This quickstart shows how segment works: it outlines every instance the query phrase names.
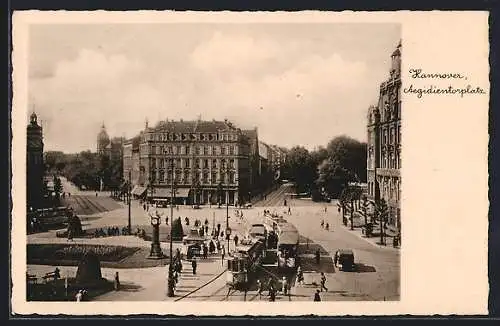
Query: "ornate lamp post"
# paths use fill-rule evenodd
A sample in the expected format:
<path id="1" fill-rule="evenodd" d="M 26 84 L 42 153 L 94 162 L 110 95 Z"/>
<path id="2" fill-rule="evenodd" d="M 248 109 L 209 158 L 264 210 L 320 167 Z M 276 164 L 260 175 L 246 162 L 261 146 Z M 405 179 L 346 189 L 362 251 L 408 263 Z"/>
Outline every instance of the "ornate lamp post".
<path id="1" fill-rule="evenodd" d="M 128 234 L 131 234 L 131 194 L 131 170 L 129 170 L 128 183 L 127 190 L 128 204 Z"/>
<path id="2" fill-rule="evenodd" d="M 152 259 L 160 259 L 164 257 L 160 246 L 159 235 L 159 227 L 161 223 L 161 216 L 159 212 L 155 209 L 155 210 L 150 212 L 149 214 L 151 219 L 151 224 L 153 228 L 153 231 L 151 247 L 149 258 Z"/>

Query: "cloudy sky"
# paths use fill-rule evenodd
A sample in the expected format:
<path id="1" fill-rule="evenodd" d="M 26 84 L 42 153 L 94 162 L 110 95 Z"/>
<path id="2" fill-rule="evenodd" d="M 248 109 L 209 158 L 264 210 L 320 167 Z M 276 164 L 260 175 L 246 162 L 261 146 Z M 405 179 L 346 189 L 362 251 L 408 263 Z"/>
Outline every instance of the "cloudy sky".
<path id="1" fill-rule="evenodd" d="M 391 54 L 400 39 L 400 25 L 390 24 L 178 24 L 49 25 L 32 25 L 30 32 L 29 69 L 29 113 L 35 110 L 43 124 L 46 149 L 73 152 L 90 149 L 95 150 L 96 136 L 103 122 L 111 136 L 132 137 L 143 128 L 146 118 L 152 125 L 161 119 L 194 119 L 199 115 L 206 120 L 227 118 L 243 128 L 258 127 L 259 138 L 268 143 L 291 147 L 299 144 L 310 149 L 325 144 L 335 135 L 345 134 L 365 142 L 367 107 L 377 101 L 379 85 L 388 75 Z"/>

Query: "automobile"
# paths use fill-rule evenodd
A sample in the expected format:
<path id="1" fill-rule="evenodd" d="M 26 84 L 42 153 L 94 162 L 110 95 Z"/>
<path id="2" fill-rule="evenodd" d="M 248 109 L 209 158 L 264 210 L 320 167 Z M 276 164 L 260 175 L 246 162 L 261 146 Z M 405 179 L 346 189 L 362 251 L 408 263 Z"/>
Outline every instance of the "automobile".
<path id="1" fill-rule="evenodd" d="M 246 208 L 251 208 L 252 206 L 252 204 L 250 203 L 248 203 L 243 206 Z"/>
<path id="2" fill-rule="evenodd" d="M 334 258 L 335 266 L 339 268 L 339 270 L 344 271 L 352 271 L 355 269 L 355 265 L 354 252 L 350 249 L 340 249 L 336 251 Z"/>

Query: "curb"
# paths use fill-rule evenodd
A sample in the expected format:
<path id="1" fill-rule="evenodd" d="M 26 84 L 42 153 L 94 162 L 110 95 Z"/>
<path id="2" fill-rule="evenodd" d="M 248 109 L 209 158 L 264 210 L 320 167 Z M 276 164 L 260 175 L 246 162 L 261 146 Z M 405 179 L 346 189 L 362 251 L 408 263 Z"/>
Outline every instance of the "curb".
<path id="1" fill-rule="evenodd" d="M 390 246 L 383 246 L 373 242 L 359 234 L 355 233 L 357 232 L 352 232 L 352 230 L 350 230 L 350 227 L 347 227 L 341 224 L 341 227 L 349 233 L 361 239 L 375 247 L 381 249 L 395 251 L 400 252 L 400 246 L 399 248 L 395 248 Z"/>

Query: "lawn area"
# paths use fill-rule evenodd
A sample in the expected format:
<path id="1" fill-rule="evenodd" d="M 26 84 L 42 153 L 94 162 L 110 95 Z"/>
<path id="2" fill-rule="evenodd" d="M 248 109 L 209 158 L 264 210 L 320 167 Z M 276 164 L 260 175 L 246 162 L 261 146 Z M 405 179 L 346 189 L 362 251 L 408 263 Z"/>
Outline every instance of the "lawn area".
<path id="1" fill-rule="evenodd" d="M 68 288 L 66 289 L 64 279 L 59 279 L 54 281 L 50 281 L 46 283 L 31 284 L 27 284 L 27 301 L 76 301 L 75 295 L 82 287 L 77 285 L 74 278 L 68 278 Z M 93 298 L 113 290 L 114 288 L 113 282 L 102 278 L 102 281 L 93 286 L 85 286 L 87 293 L 84 299 L 85 301 L 89 301 Z"/>
<path id="2" fill-rule="evenodd" d="M 113 268 L 140 268 L 162 266 L 166 265 L 168 261 L 167 257 L 158 260 L 148 259 L 149 253 L 149 248 L 97 245 L 75 244 L 27 244 L 27 264 L 61 266 L 77 266 L 86 252 L 92 250 L 96 253 L 100 260 L 102 267 Z"/>

